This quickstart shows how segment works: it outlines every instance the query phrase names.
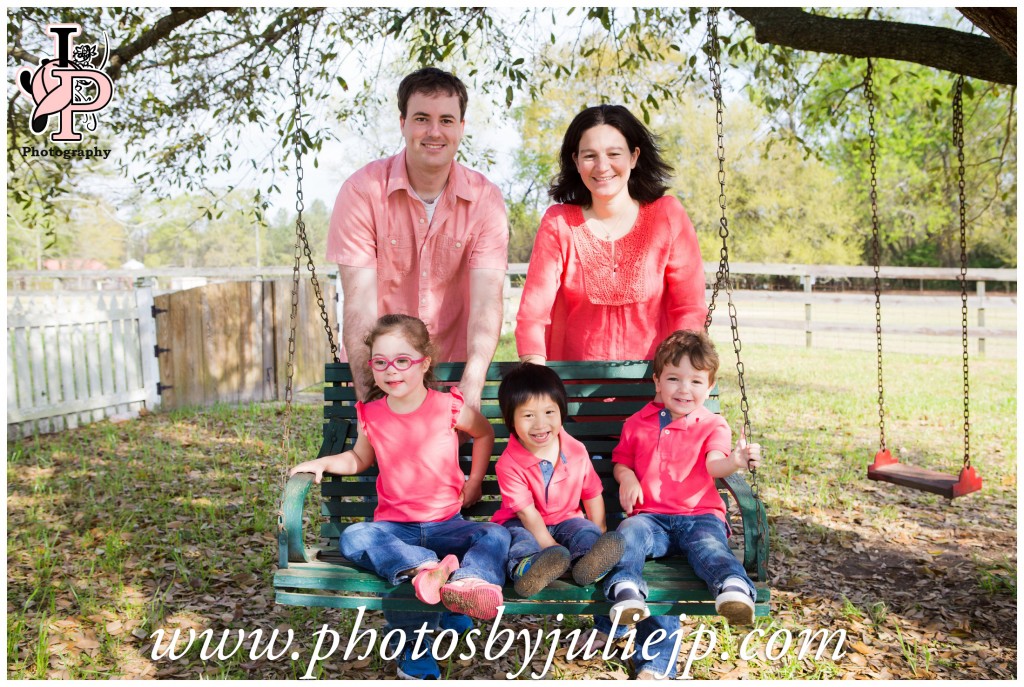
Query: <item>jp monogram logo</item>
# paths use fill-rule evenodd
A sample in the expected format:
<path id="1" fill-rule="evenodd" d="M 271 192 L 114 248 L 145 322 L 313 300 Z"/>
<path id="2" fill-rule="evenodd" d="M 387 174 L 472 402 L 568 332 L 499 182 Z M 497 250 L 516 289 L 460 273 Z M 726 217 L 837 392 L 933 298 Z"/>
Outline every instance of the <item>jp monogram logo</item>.
<path id="1" fill-rule="evenodd" d="M 50 137 L 53 142 L 76 142 L 82 140 L 82 136 L 75 128 L 75 114 L 85 114 L 90 119 L 87 127 L 91 132 L 96 126 L 95 113 L 105 108 L 112 98 L 113 82 L 107 74 L 92 65 L 99 53 L 98 44 L 73 45 L 72 37 L 82 33 L 79 24 L 50 24 L 46 31 L 54 37 L 54 59 L 43 59 L 36 68 L 20 68 L 17 74 L 18 84 L 26 97 L 30 98 L 35 105 L 31 117 L 31 130 L 37 135 L 46 130 L 51 115 L 59 115 L 59 127 Z"/>

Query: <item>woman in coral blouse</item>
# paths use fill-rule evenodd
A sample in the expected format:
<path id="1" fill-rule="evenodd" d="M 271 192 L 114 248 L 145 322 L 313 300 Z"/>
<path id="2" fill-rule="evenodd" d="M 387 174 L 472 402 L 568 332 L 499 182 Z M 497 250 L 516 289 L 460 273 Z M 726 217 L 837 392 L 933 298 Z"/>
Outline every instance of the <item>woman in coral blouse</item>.
<path id="1" fill-rule="evenodd" d="M 672 169 L 662 160 L 652 134 L 622 105 L 602 105 L 588 108 L 576 116 L 566 131 L 560 153 L 560 172 L 548 192 L 556 204 L 547 209 L 537 232 L 515 327 L 519 359 L 542 364 L 547 360 L 605 360 L 650 359 L 660 340 L 677 329 L 702 330 L 707 312 L 703 267 L 694 228 L 679 200 L 665 194 Z"/>

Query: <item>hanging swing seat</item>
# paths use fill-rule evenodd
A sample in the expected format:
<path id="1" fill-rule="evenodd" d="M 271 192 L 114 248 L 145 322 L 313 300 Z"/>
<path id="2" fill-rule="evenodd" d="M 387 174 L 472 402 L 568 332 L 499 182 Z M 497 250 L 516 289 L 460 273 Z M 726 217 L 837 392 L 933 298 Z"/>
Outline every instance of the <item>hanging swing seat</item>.
<path id="1" fill-rule="evenodd" d="M 877 453 L 873 464 L 868 467 L 868 479 L 882 481 L 922 491 L 934 493 L 950 499 L 977 491 L 982 488 L 982 479 L 973 466 L 964 467 L 957 476 L 911 465 L 899 463 L 887 449 Z"/>
<path id="2" fill-rule="evenodd" d="M 317 607 L 435 611 L 439 609 L 417 601 L 410 583 L 392 587 L 387 581 L 346 561 L 339 553 L 338 537 L 349 523 L 370 518 L 376 505 L 375 467 L 358 477 L 325 476 L 321 486 L 314 485 L 310 474 L 295 474 L 285 485 L 279 517 L 279 567 L 273 579 L 278 604 Z M 603 484 L 609 530 L 623 518 L 618 499 L 618 486 L 612 474 L 611 452 L 617 443 L 623 421 L 655 397 L 650 363 L 645 361 L 549 362 L 565 382 L 569 397 L 567 431 L 585 445 Z M 768 616 L 770 592 L 765 583 L 768 552 L 767 532 L 757 524 L 766 521 L 765 510 L 742 475 L 733 475 L 716 483 L 727 505 L 735 534 L 731 545 L 757 586 L 756 616 Z M 647 562 L 643 573 L 651 588 L 648 604 L 652 614 L 715 615 L 714 598 L 683 558 L 673 557 Z M 509 584 L 504 589 L 505 615 L 608 614 L 610 607 L 599 586 L 582 587 L 561 579 L 530 599 L 522 599 Z M 351 371 L 345 363 L 330 363 L 326 365 L 325 420 L 320 457 L 351 449 L 357 434 Z M 504 449 L 509 436 L 497 404 L 497 390 L 502 374 L 515 363 L 491 363 L 483 391 L 481 412 L 494 423 L 496 439 L 481 502 L 462 512 L 464 516 L 486 521 L 501 504 L 493 465 Z M 303 527 L 303 508 L 310 492 L 320 491 L 320 547 L 307 547 Z M 461 378 L 463 363 L 445 363 L 434 368 L 441 385 L 451 385 Z M 460 459 L 465 472 L 469 472 L 471 443 L 460 446 Z M 716 393 L 704 404 L 715 413 L 720 409 Z"/>
<path id="3" fill-rule="evenodd" d="M 921 491 L 935 493 L 950 499 L 977 491 L 982 488 L 982 479 L 970 462 L 970 437 L 968 340 L 966 210 L 962 94 L 964 77 L 957 78 L 953 101 L 953 142 L 958 150 L 958 157 L 961 266 L 960 273 L 962 326 L 964 409 L 964 445 L 963 466 L 958 476 L 900 463 L 886 448 L 881 305 L 881 281 L 880 276 L 881 256 L 880 225 L 878 213 L 876 135 L 872 61 L 868 59 L 864 84 L 865 98 L 867 103 L 871 182 L 870 186 L 875 309 L 880 446 L 872 465 L 868 466 L 867 475 L 870 480 L 882 481 Z"/>

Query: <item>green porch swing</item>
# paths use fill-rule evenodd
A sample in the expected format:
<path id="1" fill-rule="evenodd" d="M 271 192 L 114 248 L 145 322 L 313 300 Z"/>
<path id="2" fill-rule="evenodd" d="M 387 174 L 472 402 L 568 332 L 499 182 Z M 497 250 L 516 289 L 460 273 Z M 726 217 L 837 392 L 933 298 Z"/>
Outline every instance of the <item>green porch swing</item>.
<path id="1" fill-rule="evenodd" d="M 278 604 L 318 607 L 436 611 L 418 602 L 409 583 L 393 587 L 375 575 L 352 566 L 338 554 L 337 539 L 345 527 L 355 519 L 372 517 L 376 498 L 375 467 L 356 477 L 329 476 L 320 484 L 322 521 L 320 528 L 321 547 L 307 547 L 303 530 L 303 508 L 312 484 L 312 475 L 298 474 L 287 480 L 282 497 L 278 529 L 279 563 L 273 579 Z M 585 444 L 603 483 L 610 528 L 621 516 L 611 461 L 605 459 L 617 443 L 622 421 L 645 405 L 655 394 L 648 361 L 549 362 L 567 384 L 570 414 L 583 421 L 567 423 L 564 428 Z M 337 349 L 319 289 L 302 218 L 302 142 L 300 68 L 301 59 L 297 32 L 292 41 L 295 69 L 295 150 L 298 172 L 296 239 L 286 404 L 290 412 L 297 295 L 301 257 L 306 257 L 334 360 L 326 366 L 323 442 L 319 457 L 349 449 L 357 437 L 351 369 L 337 360 Z M 757 472 L 753 472 L 750 484 L 738 474 L 717 482 L 732 515 L 739 515 L 742 541 L 734 550 L 757 586 L 756 616 L 768 616 L 770 591 L 767 585 L 768 529 L 765 507 L 759 497 Z M 744 433 L 751 436 L 736 314 L 730 286 L 725 208 L 725 163 L 722 120 L 723 108 L 717 33 L 717 9 L 708 12 L 709 61 L 717 113 L 722 250 L 705 327 L 709 327 L 720 286 L 725 287 L 737 365 Z M 650 586 L 648 605 L 652 614 L 715 615 L 714 598 L 683 558 L 649 561 L 643 573 Z M 511 586 L 506 586 L 504 613 L 537 615 L 606 614 L 611 606 L 598 588 L 557 581 L 530 599 L 519 598 Z M 502 374 L 515 363 L 493 363 L 488 367 L 480 411 L 495 423 L 496 442 L 481 502 L 463 512 L 464 516 L 490 517 L 501 503 L 493 463 L 504 449 L 509 433 L 502 423 L 495 396 Z M 462 377 L 463 363 L 444 363 L 434 368 L 441 385 L 453 385 Z M 469 445 L 462 445 L 460 457 L 468 473 Z M 718 396 L 709 399 L 709 409 L 718 412 Z"/>

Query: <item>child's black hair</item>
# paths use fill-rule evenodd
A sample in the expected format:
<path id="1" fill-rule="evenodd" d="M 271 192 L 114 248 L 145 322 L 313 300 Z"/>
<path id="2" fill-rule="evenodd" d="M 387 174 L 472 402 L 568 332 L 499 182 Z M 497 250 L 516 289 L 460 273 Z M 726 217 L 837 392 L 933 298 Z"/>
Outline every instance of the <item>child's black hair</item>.
<path id="1" fill-rule="evenodd" d="M 514 419 L 516 409 L 533 397 L 546 396 L 552 399 L 559 408 L 563 424 L 567 415 L 567 394 L 564 384 L 556 372 L 547 366 L 528 363 L 521 363 L 508 371 L 503 377 L 498 390 L 499 405 L 505 424 L 511 435 L 515 436 Z"/>

